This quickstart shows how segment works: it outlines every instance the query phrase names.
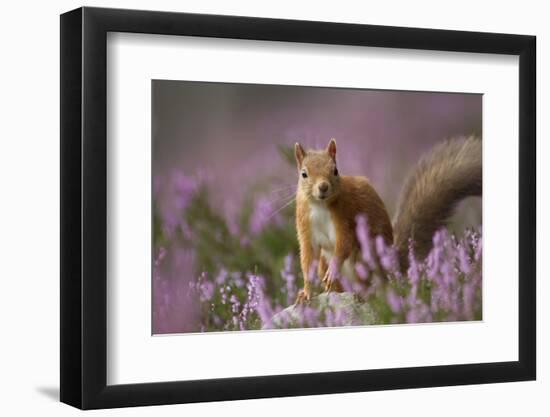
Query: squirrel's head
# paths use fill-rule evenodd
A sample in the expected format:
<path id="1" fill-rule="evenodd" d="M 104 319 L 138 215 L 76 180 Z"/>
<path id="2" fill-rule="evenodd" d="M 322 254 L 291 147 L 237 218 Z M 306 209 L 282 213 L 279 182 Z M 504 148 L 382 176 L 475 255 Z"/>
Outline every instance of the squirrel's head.
<path id="1" fill-rule="evenodd" d="M 299 143 L 295 143 L 295 155 L 297 163 L 299 179 L 298 189 L 302 192 L 310 199 L 320 202 L 328 202 L 336 197 L 339 191 L 340 185 L 340 179 L 338 170 L 336 164 L 336 140 L 332 138 L 326 148 L 321 150 L 309 150 L 305 151 Z"/>

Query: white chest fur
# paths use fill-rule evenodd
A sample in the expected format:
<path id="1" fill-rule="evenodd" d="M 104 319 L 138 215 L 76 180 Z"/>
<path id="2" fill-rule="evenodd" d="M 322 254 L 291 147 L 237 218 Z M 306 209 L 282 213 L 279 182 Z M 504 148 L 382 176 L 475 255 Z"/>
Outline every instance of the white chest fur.
<path id="1" fill-rule="evenodd" d="M 324 205 L 318 204 L 312 204 L 310 210 L 311 234 L 313 246 L 319 248 L 323 249 L 328 252 L 333 252 L 336 239 L 336 234 L 334 224 L 331 217 L 330 212 Z"/>

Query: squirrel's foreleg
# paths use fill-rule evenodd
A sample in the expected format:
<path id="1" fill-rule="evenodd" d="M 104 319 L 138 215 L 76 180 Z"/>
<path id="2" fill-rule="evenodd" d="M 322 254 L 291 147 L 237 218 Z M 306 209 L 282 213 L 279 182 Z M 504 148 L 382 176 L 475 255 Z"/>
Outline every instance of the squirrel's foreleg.
<path id="1" fill-rule="evenodd" d="M 306 301 L 310 301 L 311 295 L 310 275 L 313 271 L 314 262 L 318 259 L 319 255 L 319 251 L 315 251 L 309 242 L 300 240 L 300 255 L 301 267 L 304 281 L 304 285 L 303 289 L 299 292 L 298 297 L 296 303 L 300 303 Z"/>
<path id="2" fill-rule="evenodd" d="M 328 264 L 328 267 L 323 277 L 322 281 L 325 287 L 325 291 L 330 292 L 330 291 L 341 292 L 343 291 L 342 286 L 339 280 L 341 279 L 341 271 L 343 263 L 352 255 L 354 248 L 354 241 L 348 236 L 353 236 L 346 230 L 341 230 L 343 227 L 338 230 L 339 225 L 336 225 L 337 229 L 336 237 L 337 236 L 334 253 Z"/>
<path id="3" fill-rule="evenodd" d="M 314 248 L 311 239 L 311 225 L 309 213 L 309 207 L 307 201 L 301 198 L 297 198 L 296 221 L 297 232 L 300 249 L 300 263 L 302 271 L 304 283 L 304 287 L 299 293 L 296 303 L 306 302 L 310 300 L 312 294 L 310 282 L 310 276 L 314 262 L 319 259 L 320 252 L 320 248 Z"/>

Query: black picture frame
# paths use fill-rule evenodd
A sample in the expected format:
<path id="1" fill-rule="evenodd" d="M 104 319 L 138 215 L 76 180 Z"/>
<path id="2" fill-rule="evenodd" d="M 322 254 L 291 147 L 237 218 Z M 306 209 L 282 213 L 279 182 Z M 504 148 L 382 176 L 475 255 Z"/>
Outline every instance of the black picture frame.
<path id="1" fill-rule="evenodd" d="M 320 394 L 532 380 L 536 378 L 536 122 L 536 38 L 532 36 L 272 19 L 83 7 L 61 15 L 61 307 L 60 311 L 61 329 L 61 401 L 79 408 L 88 409 Z M 121 32 L 329 44 L 516 55 L 519 59 L 519 361 L 506 362 L 266 376 L 119 385 L 107 385 L 107 284 L 107 173 L 106 48 L 108 32 Z"/>

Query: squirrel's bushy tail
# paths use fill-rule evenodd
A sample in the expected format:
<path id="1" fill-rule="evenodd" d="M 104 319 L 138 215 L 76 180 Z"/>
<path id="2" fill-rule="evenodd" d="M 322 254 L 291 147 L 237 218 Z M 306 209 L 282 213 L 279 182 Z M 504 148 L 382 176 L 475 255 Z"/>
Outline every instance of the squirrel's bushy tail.
<path id="1" fill-rule="evenodd" d="M 405 268 L 408 262 L 409 239 L 411 239 L 415 256 L 419 259 L 425 259 L 432 246 L 432 239 L 435 231 L 445 225 L 452 214 L 457 203 L 469 196 L 482 196 L 482 151 L 481 140 L 473 136 L 467 138 L 454 139 L 448 140 L 436 146 L 425 156 L 421 159 L 407 179 L 401 192 L 394 222 L 394 242 L 398 251 L 401 268 Z"/>

